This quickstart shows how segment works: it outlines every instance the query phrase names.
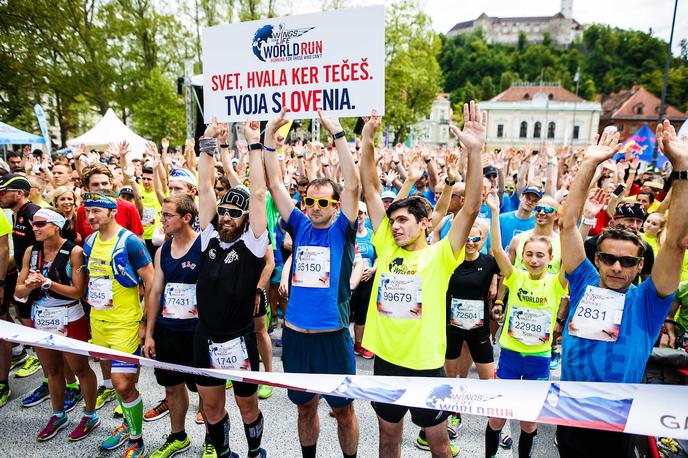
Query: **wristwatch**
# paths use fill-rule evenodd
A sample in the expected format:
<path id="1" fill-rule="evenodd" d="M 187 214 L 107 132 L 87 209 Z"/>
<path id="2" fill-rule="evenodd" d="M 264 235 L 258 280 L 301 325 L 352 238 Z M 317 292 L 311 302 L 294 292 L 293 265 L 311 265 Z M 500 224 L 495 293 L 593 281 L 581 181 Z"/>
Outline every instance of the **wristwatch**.
<path id="1" fill-rule="evenodd" d="M 248 150 L 261 150 L 263 149 L 263 145 L 260 143 L 252 143 L 254 144 L 250 144 L 248 148 L 250 149 Z"/>
<path id="2" fill-rule="evenodd" d="M 46 281 L 42 284 L 40 288 L 44 291 L 45 291 L 49 290 L 52 286 L 53 283 L 51 279 L 46 279 Z"/>
<path id="3" fill-rule="evenodd" d="M 340 138 L 345 137 L 346 134 L 344 130 L 341 131 L 333 135 L 333 137 L 335 140 Z"/>
<path id="4" fill-rule="evenodd" d="M 683 170 L 679 171 L 673 171 L 671 175 L 671 178 L 675 180 L 687 180 L 688 178 L 688 170 Z"/>
<path id="5" fill-rule="evenodd" d="M 452 186 L 456 183 L 455 179 L 454 181 L 450 181 L 447 176 L 446 178 L 445 176 L 444 183 L 448 186 Z"/>

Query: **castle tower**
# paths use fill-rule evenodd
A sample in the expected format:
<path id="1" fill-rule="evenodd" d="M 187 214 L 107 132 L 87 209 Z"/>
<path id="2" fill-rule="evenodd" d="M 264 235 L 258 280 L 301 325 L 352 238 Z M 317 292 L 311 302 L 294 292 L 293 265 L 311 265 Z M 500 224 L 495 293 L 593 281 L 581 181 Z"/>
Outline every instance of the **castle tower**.
<path id="1" fill-rule="evenodd" d="M 560 11 L 564 17 L 568 18 L 572 18 L 572 14 L 573 0 L 561 0 L 561 11 Z"/>

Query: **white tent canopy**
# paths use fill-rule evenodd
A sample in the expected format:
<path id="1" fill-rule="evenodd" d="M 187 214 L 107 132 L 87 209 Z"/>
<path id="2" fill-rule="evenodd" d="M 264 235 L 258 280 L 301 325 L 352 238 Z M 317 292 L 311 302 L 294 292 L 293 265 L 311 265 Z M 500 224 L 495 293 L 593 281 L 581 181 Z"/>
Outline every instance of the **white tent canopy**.
<path id="1" fill-rule="evenodd" d="M 131 153 L 137 156 L 141 156 L 145 148 L 147 140 L 134 132 L 123 123 L 117 116 L 114 111 L 110 108 L 99 122 L 92 128 L 80 136 L 67 141 L 67 145 L 71 147 L 83 144 L 87 146 L 104 148 L 111 143 L 119 143 L 126 140 L 129 144 Z"/>

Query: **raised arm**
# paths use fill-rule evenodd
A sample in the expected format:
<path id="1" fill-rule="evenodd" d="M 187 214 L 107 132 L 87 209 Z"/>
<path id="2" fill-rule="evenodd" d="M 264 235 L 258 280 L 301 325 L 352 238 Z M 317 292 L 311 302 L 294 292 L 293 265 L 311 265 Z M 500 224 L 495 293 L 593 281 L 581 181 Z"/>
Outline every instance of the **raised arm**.
<path id="1" fill-rule="evenodd" d="M 339 159 L 339 163 L 344 180 L 344 188 L 341 194 L 341 210 L 351 224 L 354 224 L 358 217 L 359 199 L 361 191 L 361 180 L 358 168 L 351 153 L 342 128 L 337 118 L 324 118 L 322 110 L 319 110 L 320 123 L 333 135 L 335 148 Z"/>
<path id="2" fill-rule="evenodd" d="M 227 144 L 228 138 L 229 126 L 226 124 L 226 128 L 218 139 L 220 146 L 220 151 L 221 161 L 225 174 L 226 174 L 231 187 L 235 187 L 241 184 L 241 182 L 232 164 L 229 145 Z M 260 168 L 263 168 L 262 163 Z"/>
<path id="3" fill-rule="evenodd" d="M 659 296 L 665 297 L 674 293 L 678 287 L 680 272 L 688 238 L 688 224 L 686 224 L 686 216 L 688 212 L 688 181 L 684 178 L 674 178 L 671 189 L 673 195 L 670 201 L 666 237 L 656 257 L 652 271 L 651 276 Z M 657 126 L 656 133 L 657 142 L 664 153 L 671 161 L 673 173 L 680 172 L 685 174 L 688 169 L 688 144 L 679 140 L 673 126 L 666 120 Z"/>
<path id="4" fill-rule="evenodd" d="M 545 149 L 547 161 L 546 164 L 546 177 L 545 194 L 552 196 L 556 193 L 557 189 L 558 173 L 558 163 L 557 161 L 556 150 L 551 142 L 547 142 Z"/>
<path id="5" fill-rule="evenodd" d="M 249 223 L 255 237 L 260 237 L 267 229 L 267 218 L 265 200 L 266 200 L 265 191 L 266 185 L 262 154 L 264 149 L 260 148 L 258 149 L 249 149 L 249 184 L 251 196 L 249 200 Z M 258 122 L 245 122 L 243 132 L 247 142 L 249 145 L 259 143 L 260 137 L 260 126 Z"/>
<path id="6" fill-rule="evenodd" d="M 280 215 L 285 222 L 288 222 L 291 214 L 294 208 L 294 203 L 284 186 L 282 178 L 281 169 L 276 152 L 266 150 L 264 157 L 265 171 L 269 190 Z M 266 126 L 264 136 L 265 147 L 274 150 L 276 149 L 275 132 L 288 121 L 284 120 L 285 112 L 284 107 L 276 119 L 270 120 Z"/>
<path id="7" fill-rule="evenodd" d="M 466 184 L 464 206 L 454 218 L 448 235 L 454 254 L 458 255 L 463 246 L 473 224 L 479 212 L 482 201 L 482 176 L 481 153 L 484 146 L 486 135 L 486 125 L 487 119 L 486 112 L 482 112 L 474 101 L 464 104 L 464 125 L 461 131 L 455 126 L 450 127 L 452 132 L 464 146 L 468 156 L 468 162 L 466 176 Z"/>
<path id="8" fill-rule="evenodd" d="M 422 156 L 419 151 L 415 151 L 410 154 L 407 162 L 408 166 L 406 177 L 395 199 L 398 200 L 408 197 L 412 188 L 418 180 L 422 177 L 424 169 Z"/>
<path id="9" fill-rule="evenodd" d="M 620 147 L 618 133 L 610 134 L 603 132 L 602 136 L 596 135 L 592 145 L 587 150 L 578 172 L 571 186 L 560 221 L 560 235 L 562 266 L 566 273 L 571 274 L 586 258 L 583 240 L 578 230 L 578 225 L 585 202 L 588 196 L 589 187 L 598 166 L 600 164 L 614 155 Z"/>
<path id="10" fill-rule="evenodd" d="M 492 189 L 488 194 L 486 198 L 486 203 L 491 211 L 491 244 L 490 251 L 494 257 L 500 269 L 502 275 L 506 280 L 510 277 L 513 271 L 513 266 L 509 257 L 509 256 L 502 247 L 501 238 L 501 234 L 499 216 L 499 199 L 497 195 L 496 190 Z"/>
<path id="11" fill-rule="evenodd" d="M 135 172 L 128 162 L 127 155 L 129 152 L 129 146 L 127 142 L 123 141 L 118 146 L 118 153 L 120 166 L 124 179 L 124 183 L 130 186 L 134 194 L 134 202 L 140 217 L 143 217 L 143 205 L 141 193 L 135 178 Z"/>
<path id="12" fill-rule="evenodd" d="M 380 125 L 381 119 L 374 111 L 372 115 L 365 123 L 362 133 L 362 137 L 360 167 L 361 180 L 363 193 L 372 227 L 375 232 L 378 229 L 386 214 L 382 200 L 380 196 L 381 190 L 381 186 L 377 171 L 374 148 L 374 140 L 376 132 Z"/>
<path id="13" fill-rule="evenodd" d="M 452 197 L 453 188 L 459 177 L 459 165 L 460 159 L 459 155 L 452 151 L 445 156 L 445 165 L 447 175 L 443 185 L 442 195 L 436 205 L 432 214 L 433 244 L 437 241 L 434 237 L 435 229 L 439 229 L 440 223 L 446 214 Z"/>
<path id="14" fill-rule="evenodd" d="M 216 197 L 213 189 L 215 172 L 214 163 L 214 155 L 220 145 L 217 139 L 220 135 L 224 127 L 214 120 L 207 127 L 203 136 L 199 140 L 199 147 L 201 154 L 198 165 L 199 181 L 198 191 L 199 197 L 198 207 L 199 209 L 199 220 L 201 229 L 204 230 L 211 223 L 215 216 L 217 211 Z"/>

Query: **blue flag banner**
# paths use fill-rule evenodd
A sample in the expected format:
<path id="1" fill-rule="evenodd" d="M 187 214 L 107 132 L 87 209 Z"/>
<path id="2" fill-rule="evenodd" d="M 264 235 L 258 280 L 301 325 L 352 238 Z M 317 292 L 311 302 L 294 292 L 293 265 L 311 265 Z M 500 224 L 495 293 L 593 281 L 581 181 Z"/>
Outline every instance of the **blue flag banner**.
<path id="1" fill-rule="evenodd" d="M 656 146 L 656 135 L 652 131 L 647 124 L 644 124 L 637 132 L 627 139 L 620 151 L 614 158 L 617 161 L 623 158 L 626 152 L 633 152 L 642 161 L 649 163 L 651 163 L 653 158 L 653 153 Z M 669 160 L 660 152 L 658 152 L 656 167 L 660 167 Z"/>

